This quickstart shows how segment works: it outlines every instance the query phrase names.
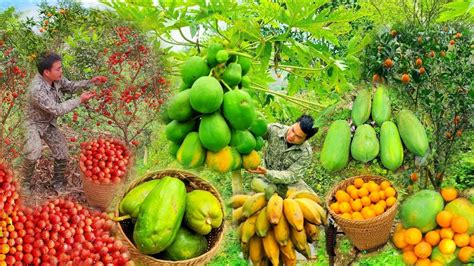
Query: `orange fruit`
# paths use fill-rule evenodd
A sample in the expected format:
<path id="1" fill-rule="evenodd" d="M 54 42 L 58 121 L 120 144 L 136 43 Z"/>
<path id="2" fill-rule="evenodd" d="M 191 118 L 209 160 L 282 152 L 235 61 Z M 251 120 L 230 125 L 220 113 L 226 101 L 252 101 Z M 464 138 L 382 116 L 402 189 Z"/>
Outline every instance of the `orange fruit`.
<path id="1" fill-rule="evenodd" d="M 469 263 L 473 257 L 474 255 L 474 248 L 470 247 L 464 247 L 460 249 L 458 254 L 458 258 L 461 262 L 465 263 Z"/>
<path id="2" fill-rule="evenodd" d="M 403 252 L 408 251 L 414 251 L 415 246 L 413 245 L 408 245 L 402 249 Z"/>
<path id="3" fill-rule="evenodd" d="M 369 193 L 370 192 L 378 192 L 380 189 L 379 185 L 373 181 L 369 181 L 368 186 Z"/>
<path id="4" fill-rule="evenodd" d="M 408 243 L 406 244 L 416 245 L 421 242 L 422 238 L 422 234 L 420 230 L 418 228 L 414 228 L 414 227 L 406 230 L 404 234 L 405 240 Z"/>
<path id="5" fill-rule="evenodd" d="M 378 192 L 381 200 L 385 200 L 387 198 L 384 191 L 382 190 Z"/>
<path id="6" fill-rule="evenodd" d="M 352 210 L 357 212 L 361 210 L 363 207 L 362 203 L 360 199 L 358 199 L 354 200 L 351 204 L 350 203 Z"/>
<path id="7" fill-rule="evenodd" d="M 440 231 L 440 235 L 441 239 L 453 239 L 454 235 L 454 233 L 452 229 L 450 228 L 442 228 Z"/>
<path id="8" fill-rule="evenodd" d="M 336 213 L 337 214 L 341 213 L 340 212 L 340 207 L 338 202 L 333 202 L 335 203 L 330 204 L 330 209 Z"/>
<path id="9" fill-rule="evenodd" d="M 388 197 L 386 200 L 387 206 L 390 207 L 394 205 L 396 201 L 396 198 L 394 197 Z"/>
<path id="10" fill-rule="evenodd" d="M 456 44 L 455 43 L 455 41 L 454 40 L 450 40 L 449 44 L 452 45 Z"/>
<path id="11" fill-rule="evenodd" d="M 354 199 L 359 199 L 359 194 L 358 189 L 353 189 L 355 190 L 350 191 L 350 193 L 349 193 L 351 198 Z"/>
<path id="12" fill-rule="evenodd" d="M 350 213 L 351 211 L 351 207 L 349 203 L 347 202 L 343 202 L 339 204 L 340 212 L 343 213 Z"/>
<path id="13" fill-rule="evenodd" d="M 424 258 L 422 259 L 418 259 L 416 262 L 415 266 L 430 266 L 431 262 L 432 261 L 428 258 Z"/>
<path id="14" fill-rule="evenodd" d="M 423 259 L 427 258 L 431 255 L 432 249 L 431 245 L 429 243 L 422 241 L 415 246 L 414 251 L 416 256 Z"/>
<path id="15" fill-rule="evenodd" d="M 391 186 L 391 183 L 389 181 L 385 180 L 381 182 L 380 186 L 382 190 L 386 189 L 386 188 Z"/>
<path id="16" fill-rule="evenodd" d="M 359 197 L 361 198 L 369 195 L 369 193 L 368 189 L 367 189 L 363 187 L 359 189 L 358 192 Z"/>
<path id="17" fill-rule="evenodd" d="M 441 238 L 438 232 L 436 231 L 430 231 L 428 232 L 427 232 L 424 238 L 424 241 L 431 245 L 433 247 L 438 245 L 441 239 Z"/>
<path id="18" fill-rule="evenodd" d="M 379 195 L 378 191 L 373 191 L 375 192 L 370 193 L 369 197 L 370 199 L 373 203 L 377 203 L 380 199 L 380 193 Z"/>
<path id="19" fill-rule="evenodd" d="M 356 178 L 354 181 L 354 186 L 357 188 L 361 188 L 365 182 L 364 181 L 362 178 Z"/>
<path id="20" fill-rule="evenodd" d="M 416 182 L 418 180 L 418 176 L 416 172 L 414 172 L 410 174 L 410 179 L 414 182 Z"/>
<path id="21" fill-rule="evenodd" d="M 359 212 L 353 212 L 352 215 L 352 219 L 355 220 L 364 220 L 364 219 L 363 215 Z"/>
<path id="22" fill-rule="evenodd" d="M 415 64 L 416 62 L 416 66 L 421 66 L 422 64 L 422 59 L 421 58 L 417 58 Z"/>
<path id="23" fill-rule="evenodd" d="M 404 73 L 401 77 L 401 81 L 405 84 L 408 84 L 410 81 L 410 77 L 409 75 L 405 73 L 405 75 Z"/>
<path id="24" fill-rule="evenodd" d="M 374 211 L 369 207 L 364 207 L 361 212 L 363 216 L 365 219 L 369 219 L 374 217 L 376 216 Z"/>
<path id="25" fill-rule="evenodd" d="M 405 263 L 409 265 L 415 264 L 418 258 L 417 257 L 414 252 L 415 251 L 405 251 L 402 256 Z"/>
<path id="26" fill-rule="evenodd" d="M 440 262 L 435 260 L 436 261 L 432 261 L 430 264 L 430 266 L 444 266 L 444 264 Z"/>
<path id="27" fill-rule="evenodd" d="M 355 189 L 357 189 L 354 185 L 349 185 L 346 189 L 346 191 L 349 195 L 351 191 Z"/>
<path id="28" fill-rule="evenodd" d="M 343 213 L 341 216 L 344 218 L 349 219 L 349 220 L 353 218 L 352 217 L 350 213 Z"/>
<path id="29" fill-rule="evenodd" d="M 335 195 L 336 198 L 338 202 L 349 202 L 350 196 L 346 192 L 342 190 L 338 190 Z"/>
<path id="30" fill-rule="evenodd" d="M 382 200 L 381 200 L 375 205 L 380 205 L 384 210 L 384 212 L 387 207 L 386 201 Z"/>
<path id="31" fill-rule="evenodd" d="M 365 196 L 361 198 L 361 201 L 364 207 L 370 206 L 371 202 L 370 198 L 366 196 Z"/>
<path id="32" fill-rule="evenodd" d="M 474 248 L 474 235 L 471 235 L 470 238 L 470 246 Z"/>
<path id="33" fill-rule="evenodd" d="M 385 212 L 384 208 L 380 205 L 376 204 L 373 208 L 374 211 L 376 216 L 380 215 Z"/>
<path id="34" fill-rule="evenodd" d="M 455 36 L 455 38 L 461 38 L 462 36 L 463 35 L 459 32 L 457 32 Z"/>
<path id="35" fill-rule="evenodd" d="M 453 216 L 450 212 L 446 211 L 442 211 L 438 213 L 436 217 L 437 224 L 444 228 L 449 228 L 451 225 L 451 223 Z"/>
<path id="36" fill-rule="evenodd" d="M 454 253 L 456 249 L 456 245 L 454 241 L 450 239 L 444 239 L 440 241 L 439 246 L 439 250 L 444 254 L 450 254 Z"/>
<path id="37" fill-rule="evenodd" d="M 408 246 L 408 245 L 405 241 L 404 237 L 405 229 L 401 228 L 403 229 L 401 229 L 393 234 L 392 241 L 397 248 L 402 249 Z"/>
<path id="38" fill-rule="evenodd" d="M 424 67 L 420 67 L 419 70 L 419 74 L 422 75 L 426 73 L 426 69 Z"/>
<path id="39" fill-rule="evenodd" d="M 393 187 L 389 187 L 384 190 L 385 192 L 386 197 L 395 197 L 396 193 L 395 189 Z"/>
<path id="40" fill-rule="evenodd" d="M 393 61 L 389 58 L 387 58 L 384 62 L 384 67 L 389 68 L 391 68 L 393 65 Z"/>
<path id="41" fill-rule="evenodd" d="M 445 188 L 441 189 L 441 194 L 444 200 L 447 202 L 451 201 L 457 198 L 458 194 L 456 189 L 452 187 L 447 187 L 449 188 Z"/>
<path id="42" fill-rule="evenodd" d="M 468 230 L 470 225 L 466 218 L 465 218 L 461 216 L 456 216 L 458 217 L 454 217 L 451 222 L 451 227 L 455 233 L 464 233 Z"/>
<path id="43" fill-rule="evenodd" d="M 468 234 L 467 233 L 463 233 L 461 234 L 455 234 L 453 239 L 456 244 L 457 247 L 464 247 L 469 245 L 470 243 L 470 238 Z"/>
<path id="44" fill-rule="evenodd" d="M 373 82 L 376 83 L 380 81 L 380 76 L 378 74 L 374 74 L 373 77 Z"/>

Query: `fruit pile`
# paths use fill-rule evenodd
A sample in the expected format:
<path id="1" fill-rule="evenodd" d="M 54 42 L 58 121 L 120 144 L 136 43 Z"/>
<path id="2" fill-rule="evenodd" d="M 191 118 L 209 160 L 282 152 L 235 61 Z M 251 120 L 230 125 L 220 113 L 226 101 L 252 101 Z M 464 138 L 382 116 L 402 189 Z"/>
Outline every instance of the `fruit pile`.
<path id="1" fill-rule="evenodd" d="M 352 220 L 366 220 L 381 215 L 397 202 L 397 195 L 396 190 L 392 187 L 390 182 L 385 180 L 378 184 L 374 181 L 364 182 L 363 178 L 356 178 L 353 183 L 348 186 L 345 190 L 337 190 L 334 196 L 336 201 L 331 203 L 329 207 L 333 211 L 344 218 Z"/>
<path id="2" fill-rule="evenodd" d="M 262 192 L 256 193 L 252 195 L 234 195 L 231 199 L 231 204 L 234 210 L 232 214 L 234 222 L 240 223 L 239 229 L 242 251 L 245 257 L 250 259 L 254 265 L 259 265 L 268 259 L 273 265 L 279 265 L 280 261 L 287 265 L 296 265 L 296 250 L 308 259 L 312 257 L 309 244 L 318 239 L 319 231 L 319 225 L 326 223 L 327 215 L 326 211 L 319 205 L 321 202 L 318 196 L 312 192 L 304 191 L 288 190 L 285 200 L 275 192 L 272 196 Z"/>
<path id="3" fill-rule="evenodd" d="M 425 129 L 416 116 L 410 110 L 401 110 L 397 115 L 396 120 L 397 124 L 391 121 L 391 104 L 387 90 L 383 87 L 379 86 L 374 94 L 373 99 L 370 91 L 366 89 L 362 90 L 357 96 L 354 102 L 351 115 L 353 124 L 357 127 L 353 138 L 351 142 L 351 130 L 348 122 L 344 120 L 339 120 L 335 121 L 331 124 L 323 145 L 320 160 L 323 167 L 329 171 L 336 171 L 345 167 L 349 160 L 349 154 L 356 160 L 366 163 L 374 159 L 380 154 L 380 159 L 385 168 L 394 171 L 402 165 L 404 156 L 402 141 L 408 151 L 417 156 L 423 157 L 427 153 L 429 146 L 428 140 Z M 378 139 L 375 128 L 369 124 L 365 124 L 371 116 L 376 125 L 380 127 L 380 135 Z"/>
<path id="4" fill-rule="evenodd" d="M 3 239 L 0 243 L 0 265 L 82 265 L 134 265 L 130 260 L 130 253 L 120 240 L 116 240 L 109 234 L 114 223 L 108 218 L 106 213 L 102 213 L 90 211 L 81 205 L 65 199 L 54 199 L 34 208 L 25 207 L 13 197 L 8 196 L 16 185 L 11 174 L 13 173 L 0 163 L 0 195 L 9 197 L 6 202 L 9 206 L 0 210 L 0 235 Z"/>
<path id="5" fill-rule="evenodd" d="M 395 246 L 402 250 L 404 262 L 411 265 L 459 265 L 462 263 L 470 263 L 474 262 L 474 205 L 466 199 L 461 197 L 457 197 L 457 191 L 452 188 L 446 188 L 441 191 L 441 195 L 437 192 L 430 190 L 423 190 L 416 193 L 411 196 L 402 204 L 400 215 L 402 224 L 398 225 L 392 240 Z M 448 202 L 445 206 L 443 202 Z"/>
<path id="6" fill-rule="evenodd" d="M 126 146 L 125 146 L 118 140 L 113 139 L 111 140 L 100 138 L 96 140 L 82 143 L 81 142 L 80 169 L 84 176 L 95 183 L 107 184 L 112 183 L 120 183 L 126 176 L 126 175 L 130 161 L 130 153 Z"/>
<path id="7" fill-rule="evenodd" d="M 250 79 L 247 74 L 251 66 L 251 60 L 234 51 L 226 50 L 222 44 L 216 43 L 209 46 L 206 59 L 194 55 L 184 62 L 181 71 L 183 83 L 182 91 L 173 97 L 168 104 L 167 113 L 171 121 L 166 127 L 166 138 L 171 141 L 170 152 L 182 166 L 190 168 L 198 167 L 205 163 L 210 168 L 220 173 L 224 173 L 242 168 L 255 169 L 260 163 L 260 158 L 257 151 L 261 149 L 264 143 L 262 136 L 266 133 L 267 123 L 263 115 L 256 110 L 252 99 L 249 93 Z"/>
<path id="8" fill-rule="evenodd" d="M 185 184 L 180 179 L 168 176 L 163 178 L 144 182 L 129 191 L 119 205 L 120 214 L 133 218 L 133 239 L 137 248 L 142 254 L 151 255 L 160 259 L 177 261 L 190 259 L 201 255 L 208 251 L 208 243 L 206 236 L 210 234 L 212 230 L 221 226 L 223 221 L 223 214 L 222 207 L 219 201 L 211 192 L 197 189 L 187 192 Z"/>

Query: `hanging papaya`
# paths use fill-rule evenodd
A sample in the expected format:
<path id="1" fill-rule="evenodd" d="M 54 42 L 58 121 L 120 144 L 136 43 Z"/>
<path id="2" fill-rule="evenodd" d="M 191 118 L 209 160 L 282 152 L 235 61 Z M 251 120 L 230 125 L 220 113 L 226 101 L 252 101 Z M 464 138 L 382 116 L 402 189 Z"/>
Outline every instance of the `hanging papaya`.
<path id="1" fill-rule="evenodd" d="M 239 130 L 247 130 L 252 124 L 255 117 L 255 111 L 253 103 L 251 98 L 249 94 L 244 91 L 236 89 L 229 92 L 225 93 L 223 103 L 223 114 L 233 128 Z"/>
<path id="2" fill-rule="evenodd" d="M 242 74 L 242 70 L 240 65 L 236 63 L 230 63 L 226 68 L 223 74 L 222 73 L 222 78 L 223 80 L 228 86 L 233 87 L 237 85 L 241 82 Z"/>
<path id="3" fill-rule="evenodd" d="M 180 121 L 180 122 L 188 120 L 191 118 L 193 114 L 193 110 L 190 104 L 189 100 L 190 90 L 186 90 L 177 94 L 171 98 L 167 109 L 168 115 L 170 119 Z"/>
<path id="4" fill-rule="evenodd" d="M 210 72 L 210 69 L 205 60 L 198 56 L 193 56 L 191 57 L 185 61 L 181 69 L 181 76 L 184 83 L 189 87 L 191 87 L 195 81 L 199 78 L 203 76 L 207 76 Z"/>
<path id="5" fill-rule="evenodd" d="M 231 139 L 231 133 L 229 128 L 225 120 L 219 112 L 214 112 L 216 113 L 205 115 L 203 116 L 199 127 L 199 138 L 203 146 L 210 151 L 217 152 L 229 144 Z"/>
<path id="6" fill-rule="evenodd" d="M 353 121 L 356 126 L 358 126 L 364 123 L 369 119 L 371 111 L 371 95 L 369 90 L 365 89 L 364 89 L 359 92 L 353 104 L 351 116 Z"/>
<path id="7" fill-rule="evenodd" d="M 199 134 L 196 132 L 190 132 L 185 138 L 183 142 L 178 150 L 176 157 L 177 161 L 185 167 L 192 168 L 200 166 L 204 163 L 205 159 L 206 152 L 201 143 L 199 139 Z"/>
<path id="8" fill-rule="evenodd" d="M 347 165 L 349 158 L 350 147 L 351 139 L 351 133 L 348 122 L 344 120 L 335 120 L 330 126 L 326 137 L 324 141 L 323 147 L 321 152 L 320 159 L 322 165 L 326 170 L 331 171 L 335 171 L 339 170 L 343 168 Z"/>
<path id="9" fill-rule="evenodd" d="M 178 144 L 182 143 L 187 134 L 192 131 L 195 127 L 196 123 L 194 119 L 191 120 L 183 122 L 179 122 L 175 120 L 174 120 L 167 125 L 166 124 L 165 132 L 166 138 L 171 141 Z"/>
<path id="10" fill-rule="evenodd" d="M 254 150 L 256 146 L 256 141 L 254 136 L 249 131 L 245 130 L 235 130 L 232 134 L 230 145 L 236 148 L 237 150 L 240 154 L 247 154 Z"/>
<path id="11" fill-rule="evenodd" d="M 192 86 L 190 90 L 189 99 L 191 105 L 193 109 L 201 113 L 207 114 L 212 113 L 218 110 L 222 103 L 224 94 L 222 87 L 217 79 L 211 77 L 205 76 L 197 79 Z"/>
<path id="12" fill-rule="evenodd" d="M 213 67 L 217 65 L 217 63 L 216 56 L 219 51 L 224 49 L 224 46 L 220 43 L 213 43 L 209 45 L 207 55 L 207 64 L 211 67 Z"/>
<path id="13" fill-rule="evenodd" d="M 253 133 L 256 137 L 263 136 L 267 131 L 268 124 L 265 117 L 262 113 L 257 111 L 255 114 L 256 116 L 251 125 L 249 130 Z"/>
<path id="14" fill-rule="evenodd" d="M 243 56 L 238 56 L 237 62 L 241 67 L 242 72 L 242 76 L 246 75 L 249 71 L 252 65 L 252 63 L 251 59 Z"/>
<path id="15" fill-rule="evenodd" d="M 221 173 L 226 173 L 233 170 L 235 166 L 234 156 L 232 152 L 232 148 L 228 146 L 224 147 L 224 148 L 217 152 L 213 152 L 209 150 L 207 151 L 206 160 L 206 165 L 213 170 L 218 172 Z"/>

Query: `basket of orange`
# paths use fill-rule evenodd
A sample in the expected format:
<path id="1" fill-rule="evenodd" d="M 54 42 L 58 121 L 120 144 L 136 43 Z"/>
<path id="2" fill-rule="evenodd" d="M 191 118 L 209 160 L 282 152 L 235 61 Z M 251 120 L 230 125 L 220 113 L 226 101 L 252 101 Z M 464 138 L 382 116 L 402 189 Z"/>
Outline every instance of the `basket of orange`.
<path id="1" fill-rule="evenodd" d="M 357 176 L 345 180 L 334 187 L 327 197 L 327 205 L 329 208 L 329 212 L 339 226 L 347 236 L 354 246 L 360 250 L 366 250 L 375 248 L 381 246 L 387 242 L 389 238 L 391 229 L 397 208 L 397 192 L 388 180 L 379 176 Z"/>

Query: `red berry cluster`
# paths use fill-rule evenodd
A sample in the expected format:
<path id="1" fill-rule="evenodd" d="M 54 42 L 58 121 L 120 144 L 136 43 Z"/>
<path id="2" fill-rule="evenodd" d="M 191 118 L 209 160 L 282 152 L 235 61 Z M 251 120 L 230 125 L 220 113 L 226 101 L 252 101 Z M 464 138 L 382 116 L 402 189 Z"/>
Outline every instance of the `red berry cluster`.
<path id="1" fill-rule="evenodd" d="M 86 142 L 81 143 L 80 169 L 85 176 L 94 182 L 106 184 L 113 183 L 119 183 L 126 175 L 128 165 L 129 167 L 130 157 L 130 153 L 126 146 L 125 146 L 118 140 L 109 140 L 102 138 L 100 138 L 94 141 Z"/>

